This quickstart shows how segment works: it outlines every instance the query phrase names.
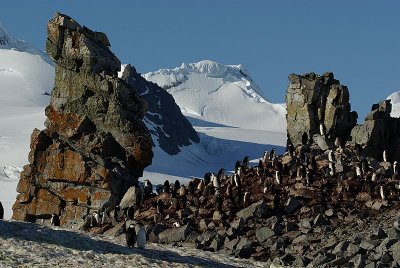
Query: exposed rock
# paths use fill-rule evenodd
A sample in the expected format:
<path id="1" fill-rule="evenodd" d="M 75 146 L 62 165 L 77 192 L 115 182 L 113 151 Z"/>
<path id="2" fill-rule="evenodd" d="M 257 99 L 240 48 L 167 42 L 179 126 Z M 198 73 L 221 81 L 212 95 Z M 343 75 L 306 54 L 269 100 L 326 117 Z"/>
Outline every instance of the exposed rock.
<path id="1" fill-rule="evenodd" d="M 289 214 L 293 213 L 302 207 L 302 205 L 300 201 L 295 197 L 292 197 L 288 199 L 285 210 Z"/>
<path id="2" fill-rule="evenodd" d="M 61 226 L 77 228 L 83 224 L 85 216 L 93 211 L 110 210 L 119 202 L 129 187 L 137 184 L 138 177 L 142 176 L 143 169 L 152 162 L 151 137 L 142 119 L 146 111 L 146 106 L 131 87 L 116 76 L 121 63 L 110 50 L 108 39 L 104 33 L 95 32 L 79 24 L 67 16 L 57 13 L 53 19 L 49 21 L 46 48 L 49 55 L 56 63 L 56 76 L 50 104 L 46 109 L 46 128 L 42 131 L 35 129 L 31 137 L 31 150 L 29 154 L 29 165 L 24 167 L 17 190 L 19 194 L 13 208 L 13 219 L 35 222 L 39 219 L 49 219 L 52 213 L 60 215 Z"/>
<path id="3" fill-rule="evenodd" d="M 148 238 L 150 242 L 157 243 L 159 242 L 159 234 L 167 229 L 167 227 L 165 225 L 161 224 L 156 224 L 151 230 L 149 234 L 149 238 Z"/>
<path id="4" fill-rule="evenodd" d="M 302 75 L 293 74 L 289 75 L 289 84 L 286 97 L 287 111 L 288 135 L 291 142 L 295 146 L 302 143 L 302 137 L 304 133 L 307 133 L 309 139 L 315 134 L 320 134 L 320 123 L 324 126 L 327 140 L 333 142 L 337 136 L 344 140 L 349 136 L 351 129 L 356 125 L 357 114 L 350 111 L 349 94 L 347 87 L 340 84 L 338 80 L 334 79 L 333 73 L 326 72 L 321 76 L 314 73 L 310 73 Z"/>
<path id="5" fill-rule="evenodd" d="M 400 158 L 400 118 L 390 118 L 391 108 L 390 100 L 385 100 L 371 106 L 372 107 L 371 112 L 366 116 L 364 124 L 355 126 L 351 131 L 352 141 L 355 144 L 360 144 L 363 148 L 363 154 L 374 158 L 378 160 L 382 160 L 382 154 L 383 150 L 388 150 L 389 160 L 392 161 Z"/>
<path id="6" fill-rule="evenodd" d="M 275 234 L 275 232 L 271 229 L 267 227 L 263 227 L 258 229 L 257 229 L 256 233 L 256 237 L 259 242 L 262 243 L 268 239 L 269 238 L 274 236 Z"/>
<path id="7" fill-rule="evenodd" d="M 253 217 L 261 217 L 259 218 L 265 217 L 268 213 L 268 208 L 264 200 L 260 200 L 260 201 L 253 204 L 248 207 L 243 209 L 237 213 L 237 217 L 240 218 L 241 218 L 245 221 Z"/>
<path id="8" fill-rule="evenodd" d="M 136 205 L 137 199 L 137 195 L 139 191 L 139 190 L 137 187 L 133 186 L 131 186 L 126 192 L 123 197 L 119 205 L 122 210 L 129 207 L 129 206 L 133 206 Z"/>
<path id="9" fill-rule="evenodd" d="M 128 64 L 125 67 L 121 77 L 125 82 L 135 90 L 140 97 L 147 101 L 148 107 L 148 111 L 144 117 L 144 121 L 148 127 L 150 132 L 153 135 L 155 142 L 159 142 L 160 148 L 172 156 L 180 152 L 179 147 L 191 145 L 192 142 L 198 143 L 200 141 L 197 133 L 181 111 L 171 94 L 156 84 L 148 81 L 136 72 L 135 68 Z"/>
<path id="10" fill-rule="evenodd" d="M 220 250 L 224 244 L 225 238 L 225 237 L 218 234 L 217 234 L 211 243 L 209 247 L 211 250 L 216 251 Z"/>
<path id="11" fill-rule="evenodd" d="M 191 234 L 192 230 L 192 228 L 188 225 L 183 225 L 185 226 L 180 226 L 182 227 L 168 229 L 160 233 L 159 234 L 159 242 L 162 243 L 168 243 L 185 241 L 187 237 Z"/>

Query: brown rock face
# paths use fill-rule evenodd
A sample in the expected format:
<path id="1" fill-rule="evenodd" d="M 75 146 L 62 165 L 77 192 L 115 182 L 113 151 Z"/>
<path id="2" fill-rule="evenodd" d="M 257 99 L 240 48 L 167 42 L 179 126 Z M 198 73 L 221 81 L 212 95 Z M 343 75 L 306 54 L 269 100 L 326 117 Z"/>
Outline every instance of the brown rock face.
<path id="1" fill-rule="evenodd" d="M 29 165 L 24 167 L 17 189 L 19 194 L 13 208 L 13 219 L 48 223 L 52 213 L 60 215 L 61 226 L 77 228 L 83 224 L 85 216 L 93 211 L 113 209 L 130 186 L 137 184 L 137 179 L 142 175 L 144 167 L 151 164 L 153 154 L 151 137 L 142 120 L 146 110 L 146 105 L 129 85 L 116 76 L 120 68 L 120 62 L 109 49 L 110 45 L 106 35 L 81 26 L 68 16 L 57 14 L 49 21 L 46 48 L 49 55 L 56 63 L 56 77 L 50 105 L 46 109 L 46 128 L 42 131 L 35 129 L 31 137 L 31 150 L 29 154 Z"/>
<path id="2" fill-rule="evenodd" d="M 315 134 L 320 134 L 320 123 L 325 129 L 325 136 L 330 141 L 334 141 L 337 136 L 343 140 L 349 139 L 351 129 L 356 125 L 357 114 L 351 111 L 349 100 L 349 93 L 347 87 L 341 84 L 338 80 L 334 79 L 333 73 L 325 73 L 321 76 L 314 73 L 303 74 L 305 75 L 290 74 L 289 79 L 290 83 L 288 87 L 286 96 L 287 112 L 288 136 L 293 145 L 301 144 L 303 134 L 306 133 L 310 139 Z"/>

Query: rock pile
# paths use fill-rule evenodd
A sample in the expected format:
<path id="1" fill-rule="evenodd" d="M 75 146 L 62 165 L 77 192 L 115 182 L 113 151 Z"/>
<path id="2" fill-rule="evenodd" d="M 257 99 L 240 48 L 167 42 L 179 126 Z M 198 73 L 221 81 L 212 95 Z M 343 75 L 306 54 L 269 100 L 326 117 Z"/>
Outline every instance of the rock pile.
<path id="1" fill-rule="evenodd" d="M 327 265 L 334 266 L 342 265 L 346 262 L 368 264 L 396 264 L 398 260 L 393 246 L 396 239 L 400 239 L 400 228 L 393 220 L 399 217 L 400 184 L 398 168 L 391 168 L 393 163 L 379 162 L 372 158 L 365 158 L 353 147 L 331 147 L 327 152 L 305 145 L 289 149 L 284 155 L 278 156 L 273 152 L 265 154 L 260 160 L 259 166 L 250 167 L 246 158 L 235 164 L 235 174 L 226 175 L 222 168 L 217 174 L 209 173 L 205 174 L 204 179 L 194 179 L 186 185 L 166 182 L 156 186 L 157 194 L 147 190 L 148 182 L 126 195 L 124 199 L 132 202 L 121 204 L 106 228 L 102 225 L 91 229 L 95 231 L 109 229 L 105 233 L 109 235 L 122 235 L 126 225 L 135 220 L 146 225 L 148 238 L 151 242 L 190 246 L 209 251 L 216 251 L 242 258 L 251 258 L 279 265 L 301 267 L 311 264 L 315 266 Z"/>
<path id="2" fill-rule="evenodd" d="M 86 215 L 96 211 L 113 209 L 119 202 L 129 187 L 136 185 L 138 177 L 142 176 L 143 169 L 152 162 L 152 143 L 150 135 L 142 120 L 146 110 L 145 102 L 139 98 L 133 89 L 116 75 L 121 66 L 120 62 L 110 50 L 108 38 L 104 33 L 96 32 L 80 25 L 68 16 L 57 13 L 53 19 L 49 21 L 46 48 L 49 55 L 56 63 L 56 79 L 50 105 L 46 109 L 46 128 L 42 131 L 35 129 L 32 134 L 28 165 L 24 167 L 17 189 L 19 194 L 13 208 L 13 219 L 36 222 L 49 222 L 52 214 L 60 215 L 61 226 L 78 228 L 84 224 Z"/>
<path id="3" fill-rule="evenodd" d="M 290 83 L 287 90 L 286 100 L 287 110 L 288 138 L 293 145 L 302 144 L 302 138 L 305 132 L 310 140 L 314 134 L 320 134 L 324 133 L 329 141 L 333 142 L 338 137 L 342 140 L 348 140 L 351 129 L 355 126 L 357 118 L 357 112 L 351 112 L 349 100 L 349 93 L 346 86 L 341 85 L 339 81 L 335 79 L 333 73 L 327 72 L 321 76 L 314 73 L 310 73 L 302 75 L 293 74 L 289 75 L 289 79 Z"/>

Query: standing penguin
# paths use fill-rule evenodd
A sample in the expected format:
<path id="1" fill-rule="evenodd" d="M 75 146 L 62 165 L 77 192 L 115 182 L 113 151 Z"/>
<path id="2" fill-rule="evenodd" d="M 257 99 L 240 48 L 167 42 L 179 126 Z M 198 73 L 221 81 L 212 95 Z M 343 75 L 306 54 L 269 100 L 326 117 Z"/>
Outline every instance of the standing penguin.
<path id="1" fill-rule="evenodd" d="M 244 195 L 243 202 L 245 208 L 249 206 L 250 200 L 250 193 L 246 191 Z"/>
<path id="2" fill-rule="evenodd" d="M 387 150 L 384 150 L 383 153 L 383 160 L 384 162 L 388 162 L 388 154 Z"/>
<path id="3" fill-rule="evenodd" d="M 2 204 L 0 201 L 0 219 L 4 219 L 4 209 Z"/>
<path id="4" fill-rule="evenodd" d="M 240 166 L 241 168 L 241 163 L 238 159 L 235 164 L 235 170 L 234 168 L 235 172 L 235 174 Z"/>
<path id="5" fill-rule="evenodd" d="M 303 147 L 305 145 L 307 145 L 308 141 L 308 136 L 307 132 L 304 132 L 302 136 L 302 143 Z"/>
<path id="6" fill-rule="evenodd" d="M 245 156 L 243 160 L 243 165 L 241 166 L 245 169 L 247 169 L 249 166 L 249 156 Z"/>
<path id="7" fill-rule="evenodd" d="M 225 170 L 226 169 L 222 168 L 218 171 L 217 177 L 219 180 L 220 181 L 224 181 L 225 179 Z"/>
<path id="8" fill-rule="evenodd" d="M 176 180 L 174 184 L 174 187 L 176 191 L 179 189 L 180 189 L 181 185 L 179 181 L 180 180 Z"/>
<path id="9" fill-rule="evenodd" d="M 192 196 L 193 196 L 195 191 L 195 187 L 193 181 L 190 181 L 188 184 L 187 191 L 188 189 L 188 194 Z"/>
<path id="10" fill-rule="evenodd" d="M 120 210 L 120 206 L 118 205 L 116 205 L 113 211 L 113 216 L 114 220 L 118 222 L 118 218 Z"/>
<path id="11" fill-rule="evenodd" d="M 202 193 L 205 187 L 205 185 L 204 180 L 201 180 L 198 185 L 197 188 L 198 191 Z"/>
<path id="12" fill-rule="evenodd" d="M 208 185 L 210 183 L 211 179 L 211 173 L 209 172 L 205 174 L 204 177 L 203 182 L 204 180 L 204 185 Z"/>
<path id="13" fill-rule="evenodd" d="M 156 191 L 157 195 L 160 195 L 163 191 L 163 185 L 159 184 L 156 186 Z"/>
<path id="14" fill-rule="evenodd" d="M 384 200 L 386 199 L 385 190 L 384 186 L 379 186 L 380 194 L 381 199 Z"/>
<path id="15" fill-rule="evenodd" d="M 276 148 L 273 148 L 270 153 L 269 157 L 269 161 L 270 159 L 271 161 L 275 158 L 276 154 Z"/>
<path id="16" fill-rule="evenodd" d="M 134 211 L 134 206 L 129 206 L 126 213 L 126 219 L 128 220 L 132 220 L 134 219 L 135 209 Z"/>
<path id="17" fill-rule="evenodd" d="M 134 246 L 136 242 L 136 235 L 135 228 L 134 224 L 130 224 L 126 231 L 126 242 L 128 247 L 134 247 Z"/>
<path id="18" fill-rule="evenodd" d="M 183 185 L 182 184 L 179 190 L 179 195 L 182 196 L 186 196 L 187 192 L 187 190 L 185 186 Z"/>
<path id="19" fill-rule="evenodd" d="M 241 181 L 240 176 L 239 176 L 236 174 L 232 175 L 234 176 L 234 182 L 236 187 L 239 188 L 241 187 Z"/>
<path id="20" fill-rule="evenodd" d="M 145 197 L 149 197 L 152 193 L 153 191 L 153 187 L 151 182 L 147 179 L 145 180 L 144 181 L 144 193 Z"/>
<path id="21" fill-rule="evenodd" d="M 335 147 L 339 148 L 342 147 L 341 139 L 338 137 L 337 136 L 334 142 Z"/>
<path id="22" fill-rule="evenodd" d="M 160 198 L 157 202 L 157 213 L 159 214 L 163 214 L 164 212 L 164 204 L 162 200 Z"/>
<path id="23" fill-rule="evenodd" d="M 321 136 L 325 136 L 325 127 L 323 123 L 320 123 L 320 134 Z"/>
<path id="24" fill-rule="evenodd" d="M 163 191 L 166 193 L 170 193 L 170 185 L 169 180 L 166 180 L 164 183 Z"/>
<path id="25" fill-rule="evenodd" d="M 281 184 L 281 176 L 279 172 L 280 171 L 275 171 L 275 180 L 277 184 Z"/>
<path id="26" fill-rule="evenodd" d="M 262 163 L 267 163 L 267 162 L 269 159 L 269 152 L 267 151 L 265 151 L 262 157 Z"/>
<path id="27" fill-rule="evenodd" d="M 54 213 L 52 213 L 51 219 L 50 223 L 51 221 L 51 225 L 56 226 L 60 226 L 60 220 L 58 215 Z"/>
<path id="28" fill-rule="evenodd" d="M 221 196 L 222 195 L 216 195 L 215 200 L 215 209 L 219 211 L 220 212 L 222 211 L 223 205 L 223 200 Z"/>
<path id="29" fill-rule="evenodd" d="M 212 173 L 211 182 L 214 188 L 219 190 L 221 188 L 221 184 L 219 178 L 217 177 L 213 174 Z"/>
<path id="30" fill-rule="evenodd" d="M 138 231 L 137 232 L 137 247 L 140 249 L 145 249 L 146 243 L 146 232 L 143 224 L 141 223 L 139 223 L 140 226 Z"/>

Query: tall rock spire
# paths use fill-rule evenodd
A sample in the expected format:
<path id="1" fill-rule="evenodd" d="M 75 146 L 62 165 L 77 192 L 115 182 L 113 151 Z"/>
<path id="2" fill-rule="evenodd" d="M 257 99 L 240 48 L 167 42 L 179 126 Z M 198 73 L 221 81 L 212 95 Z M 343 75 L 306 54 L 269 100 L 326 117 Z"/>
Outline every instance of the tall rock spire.
<path id="1" fill-rule="evenodd" d="M 49 21 L 46 48 L 49 55 L 56 63 L 56 76 L 50 104 L 46 109 L 46 128 L 42 131 L 34 129 L 31 139 L 31 151 L 29 155 L 29 164 L 24 167 L 17 189 L 19 194 L 13 208 L 13 219 L 48 223 L 52 213 L 60 215 L 61 226 L 78 228 L 83 224 L 85 216 L 94 211 L 112 210 L 130 186 L 137 184 L 138 177 L 142 176 L 144 168 L 151 163 L 153 154 L 151 136 L 142 121 L 147 105 L 127 83 L 117 77 L 117 73 L 120 69 L 120 60 L 110 51 L 108 38 L 104 33 L 96 32 L 80 25 L 68 16 L 56 13 L 53 19 Z"/>

